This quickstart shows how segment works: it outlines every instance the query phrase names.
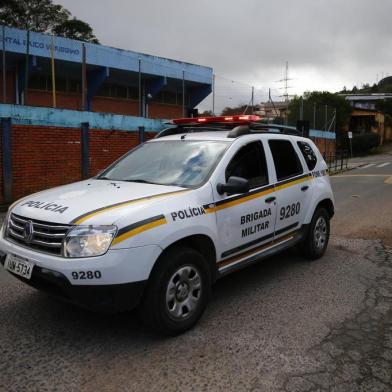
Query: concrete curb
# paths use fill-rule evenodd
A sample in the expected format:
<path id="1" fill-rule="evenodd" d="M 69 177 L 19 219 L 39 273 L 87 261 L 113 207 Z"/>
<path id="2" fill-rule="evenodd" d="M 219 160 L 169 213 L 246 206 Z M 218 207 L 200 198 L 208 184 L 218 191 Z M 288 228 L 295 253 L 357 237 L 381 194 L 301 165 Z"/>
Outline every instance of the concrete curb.
<path id="1" fill-rule="evenodd" d="M 363 163 L 361 164 L 360 164 L 356 166 L 352 167 L 348 167 L 344 169 L 335 171 L 333 172 L 329 172 L 329 173 L 331 176 L 339 174 L 344 172 L 353 170 L 363 166 L 367 165 L 367 163 Z"/>

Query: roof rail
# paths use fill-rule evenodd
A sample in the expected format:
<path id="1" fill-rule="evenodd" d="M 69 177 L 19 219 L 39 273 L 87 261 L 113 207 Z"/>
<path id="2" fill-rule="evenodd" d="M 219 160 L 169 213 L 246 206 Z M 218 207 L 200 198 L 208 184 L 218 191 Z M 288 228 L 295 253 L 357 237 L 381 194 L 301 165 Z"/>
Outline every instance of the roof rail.
<path id="1" fill-rule="evenodd" d="M 177 127 L 171 128 L 167 128 L 158 133 L 155 137 L 155 138 L 159 138 L 167 136 L 182 134 L 185 134 L 199 132 L 212 132 L 229 130 L 221 127 L 212 127 L 214 126 L 206 127 L 195 127 L 189 126 L 191 127 L 185 127 L 179 126 Z"/>
<path id="2" fill-rule="evenodd" d="M 297 129 L 293 127 L 276 124 L 254 123 L 249 124 L 251 125 L 244 125 L 238 126 L 232 129 L 227 136 L 229 138 L 234 138 L 245 135 L 249 134 L 260 133 L 274 133 L 285 134 L 298 135 L 299 133 Z"/>
<path id="3" fill-rule="evenodd" d="M 224 124 L 201 127 L 199 126 L 179 126 L 165 129 L 158 133 L 154 138 L 161 138 L 167 136 L 182 134 L 187 134 L 197 132 L 208 132 L 229 131 L 227 137 L 228 138 L 235 138 L 246 135 L 258 133 L 274 133 L 295 135 L 299 135 L 298 130 L 294 127 L 276 124 L 268 124 L 256 122 L 253 122 L 249 124 L 237 125 L 233 129 L 228 128 L 229 123 L 225 126 L 221 126 Z"/>

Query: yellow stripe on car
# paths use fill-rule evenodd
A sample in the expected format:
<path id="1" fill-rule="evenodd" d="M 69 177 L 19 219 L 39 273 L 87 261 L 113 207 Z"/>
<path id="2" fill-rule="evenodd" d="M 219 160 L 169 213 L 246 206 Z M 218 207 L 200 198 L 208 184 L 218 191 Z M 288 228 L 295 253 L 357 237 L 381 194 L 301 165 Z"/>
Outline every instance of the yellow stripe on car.
<path id="1" fill-rule="evenodd" d="M 187 190 L 177 191 L 160 194 L 141 198 L 128 201 L 120 203 L 114 205 L 110 205 L 83 215 L 73 222 L 73 223 L 78 225 L 82 223 L 91 218 L 103 213 L 116 209 L 130 206 L 139 203 L 159 198 L 176 194 L 181 194 L 189 191 L 188 188 Z"/>
<path id="2" fill-rule="evenodd" d="M 140 226 L 125 233 L 117 237 L 113 240 L 112 245 L 115 245 L 127 239 L 143 232 L 154 228 L 163 225 L 167 223 L 166 217 L 165 219 L 164 217 L 160 219 L 153 222 L 148 223 L 142 226 Z"/>

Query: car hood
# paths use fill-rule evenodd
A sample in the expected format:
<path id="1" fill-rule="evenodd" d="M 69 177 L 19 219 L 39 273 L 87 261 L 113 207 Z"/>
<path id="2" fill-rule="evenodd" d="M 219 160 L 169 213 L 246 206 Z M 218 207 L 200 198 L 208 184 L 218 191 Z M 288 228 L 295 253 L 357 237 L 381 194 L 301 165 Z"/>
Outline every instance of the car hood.
<path id="1" fill-rule="evenodd" d="M 104 180 L 90 179 L 40 192 L 26 197 L 18 201 L 12 208 L 12 212 L 21 216 L 48 222 L 67 224 L 111 224 L 132 210 L 138 210 L 147 206 L 154 201 L 167 198 L 178 193 L 182 193 L 188 189 L 175 186 L 169 186 L 128 182 Z"/>

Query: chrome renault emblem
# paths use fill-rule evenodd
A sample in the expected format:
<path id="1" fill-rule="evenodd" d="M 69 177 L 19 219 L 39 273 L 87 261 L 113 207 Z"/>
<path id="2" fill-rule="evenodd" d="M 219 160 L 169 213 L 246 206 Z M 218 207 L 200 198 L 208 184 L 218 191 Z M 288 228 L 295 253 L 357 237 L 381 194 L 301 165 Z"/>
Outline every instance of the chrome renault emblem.
<path id="1" fill-rule="evenodd" d="M 34 229 L 32 221 L 27 221 L 24 226 L 24 240 L 28 243 L 30 243 L 32 241 L 34 232 Z"/>

